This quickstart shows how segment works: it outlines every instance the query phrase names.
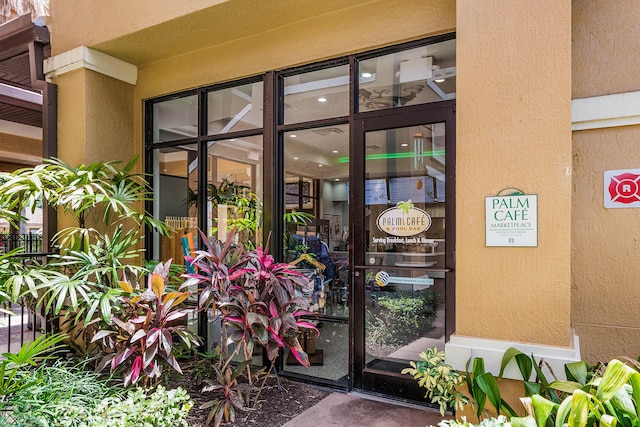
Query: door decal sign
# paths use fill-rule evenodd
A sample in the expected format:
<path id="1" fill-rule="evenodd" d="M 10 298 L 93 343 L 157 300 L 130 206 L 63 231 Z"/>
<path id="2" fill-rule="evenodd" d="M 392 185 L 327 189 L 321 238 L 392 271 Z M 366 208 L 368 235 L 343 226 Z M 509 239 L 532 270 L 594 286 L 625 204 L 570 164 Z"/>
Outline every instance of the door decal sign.
<path id="1" fill-rule="evenodd" d="M 605 208 L 640 208 L 640 169 L 629 169 L 627 170 L 610 170 L 604 172 L 604 204 Z"/>
<path id="2" fill-rule="evenodd" d="M 390 235 L 402 237 L 415 236 L 428 230 L 432 224 L 432 220 L 429 214 L 425 211 L 415 207 L 410 199 L 406 201 L 397 202 L 397 206 L 387 209 L 378 215 L 376 222 L 378 229 L 383 232 Z"/>

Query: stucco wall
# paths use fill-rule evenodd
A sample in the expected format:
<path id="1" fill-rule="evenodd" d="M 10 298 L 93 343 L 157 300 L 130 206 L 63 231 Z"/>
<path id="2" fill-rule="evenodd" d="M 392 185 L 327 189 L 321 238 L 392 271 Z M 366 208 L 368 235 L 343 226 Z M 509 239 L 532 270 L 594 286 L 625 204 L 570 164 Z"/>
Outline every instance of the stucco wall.
<path id="1" fill-rule="evenodd" d="M 640 31 L 638 27 L 640 20 L 640 2 L 624 0 L 595 1 L 591 0 L 575 0 L 572 2 L 573 38 L 572 60 L 573 64 L 573 98 L 581 98 L 640 90 L 640 80 L 637 76 L 640 65 Z"/>
<path id="2" fill-rule="evenodd" d="M 605 170 L 640 168 L 640 156 L 638 152 L 638 140 L 640 136 L 640 125 L 603 130 L 577 131 L 573 135 L 574 165 L 573 234 L 573 274 L 572 317 L 576 331 L 580 337 L 583 358 L 590 361 L 607 360 L 613 357 L 627 356 L 635 358 L 640 354 L 640 319 L 637 314 L 640 297 L 640 264 L 637 257 L 640 252 L 640 209 L 604 209 L 604 189 L 603 174 Z"/>
<path id="3" fill-rule="evenodd" d="M 571 128 L 571 1 L 545 0 L 532 2 L 491 0 L 458 0 L 457 5 L 457 223 L 457 290 L 456 335 L 564 346 L 570 346 Z M 484 201 L 486 196 L 493 196 L 506 187 L 516 187 L 528 194 L 538 194 L 538 247 L 530 248 L 485 247 Z"/>
<path id="4" fill-rule="evenodd" d="M 574 181 L 572 249 L 572 321 L 580 338 L 583 358 L 590 361 L 607 360 L 613 357 L 627 356 L 635 358 L 640 354 L 640 320 L 637 315 L 637 307 L 640 300 L 640 264 L 637 259 L 640 252 L 640 209 L 604 209 L 604 186 L 603 173 L 607 170 L 640 168 L 640 152 L 637 147 L 640 136 L 640 126 L 622 127 L 576 131 L 573 135 Z M 640 81 L 637 77 L 640 66 L 640 29 L 637 24 L 640 19 L 640 3 L 620 0 L 601 2 L 573 0 L 573 98 L 582 98 L 635 91 L 640 91 Z"/>
<path id="5" fill-rule="evenodd" d="M 327 13 L 320 13 L 317 9 L 318 2 L 306 1 L 297 3 L 293 16 L 300 16 L 298 20 L 271 27 L 258 33 L 249 28 L 242 36 L 232 40 L 213 44 L 205 49 L 191 51 L 183 48 L 180 55 L 144 64 L 139 67 L 139 80 L 136 86 L 137 97 L 143 99 L 190 88 L 259 74 L 269 70 L 280 69 L 340 56 L 437 34 L 455 31 L 455 0 L 396 0 L 391 8 L 388 1 L 378 0 L 360 4 L 353 2 L 347 7 Z M 244 27 L 247 23 L 257 19 L 268 22 L 272 18 L 283 14 L 276 7 L 288 3 L 280 0 L 272 3 L 273 8 L 264 11 L 267 15 L 238 15 L 229 11 L 227 15 L 219 15 L 209 24 L 213 27 Z M 116 51 L 121 49 L 106 45 L 100 46 Z"/>
<path id="6" fill-rule="evenodd" d="M 55 42 L 52 46 L 52 53 L 55 55 L 81 45 L 89 46 L 107 40 L 179 17 L 227 1 L 225 0 L 193 0 L 185 1 L 163 0 L 112 0 L 108 1 L 94 0 L 51 0 L 50 4 L 51 22 L 50 29 Z"/>
<path id="7" fill-rule="evenodd" d="M 42 144 L 41 140 L 22 136 L 4 133 L 0 133 L 0 163 L 1 161 L 0 170 L 5 171 L 12 171 L 19 168 L 35 165 L 41 163 L 42 155 Z"/>

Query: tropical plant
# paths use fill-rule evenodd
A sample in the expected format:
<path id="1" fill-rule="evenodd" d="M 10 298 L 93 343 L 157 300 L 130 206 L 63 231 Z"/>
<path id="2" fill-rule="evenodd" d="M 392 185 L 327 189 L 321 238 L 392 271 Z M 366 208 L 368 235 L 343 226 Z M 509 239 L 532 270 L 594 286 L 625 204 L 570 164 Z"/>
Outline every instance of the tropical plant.
<path id="1" fill-rule="evenodd" d="M 189 297 L 190 292 L 169 290 L 166 285 L 171 269 L 170 262 L 157 264 L 152 273 L 148 275 L 147 287 L 143 292 L 128 281 L 118 281 L 122 291 L 116 298 L 124 310 L 111 316 L 112 325 L 96 333 L 92 341 L 99 342 L 104 353 L 97 368 L 101 370 L 110 365 L 111 372 L 122 369 L 124 378 L 124 385 L 135 384 L 143 376 L 145 384 L 149 379 L 158 379 L 161 374 L 161 367 L 163 363 L 181 373 L 181 369 L 173 353 L 174 346 L 173 337 L 177 335 L 187 347 L 200 344 L 198 337 L 188 330 L 186 325 L 177 322 L 188 314 L 188 310 L 180 306 Z"/>
<path id="2" fill-rule="evenodd" d="M 125 394 L 120 386 L 115 386 L 109 377 L 101 376 L 87 368 L 87 363 L 61 358 L 50 364 L 46 364 L 24 371 L 20 377 L 27 386 L 13 393 L 5 400 L 0 402 L 0 427 L 47 427 L 51 426 L 70 427 L 134 427 L 145 426 L 168 427 L 187 426 L 186 417 L 193 404 L 186 392 L 182 389 L 167 390 L 160 385 L 152 391 L 138 388 Z"/>
<path id="3" fill-rule="evenodd" d="M 267 378 L 281 349 L 287 348 L 302 365 L 309 366 L 308 358 L 298 339 L 303 328 L 316 329 L 304 316 L 313 314 L 306 310 L 309 302 L 296 295 L 296 290 L 309 285 L 309 281 L 305 276 L 294 270 L 288 264 L 276 263 L 272 257 L 260 247 L 248 252 L 233 245 L 234 235 L 233 230 L 224 245 L 210 243 L 206 236 L 202 233 L 205 249 L 196 252 L 196 257 L 185 257 L 186 261 L 192 263 L 198 272 L 185 274 L 187 279 L 182 288 L 198 285 L 200 289 L 199 308 L 210 309 L 219 319 L 220 338 L 217 344 L 220 357 L 214 370 L 216 374 L 213 380 L 216 385 L 206 389 L 217 393 L 218 397 L 206 406 L 212 408 L 209 418 L 217 425 L 224 419 L 229 422 L 236 410 L 242 410 L 255 404 L 262 386 L 255 388 L 257 380 L 250 363 L 255 345 L 263 346 L 267 357 L 271 362 Z M 246 381 L 247 386 L 240 390 L 239 375 Z M 232 362 L 240 363 L 242 369 L 234 368 Z"/>
<path id="4" fill-rule="evenodd" d="M 115 427 L 137 427 L 141 426 L 158 427 L 188 427 L 187 416 L 194 403 L 186 391 L 179 387 L 175 389 L 169 390 L 160 385 L 152 390 L 148 390 L 139 388 L 129 391 L 124 399 L 116 397 L 109 397 L 102 400 L 96 407 L 85 427 L 100 427 L 104 426 Z"/>
<path id="5" fill-rule="evenodd" d="M 6 352 L 2 354 L 3 358 L 0 362 L 0 402 L 6 401 L 7 397 L 23 389 L 31 386 L 34 382 L 24 378 L 24 370 L 26 366 L 35 366 L 42 361 L 51 358 L 50 353 L 62 347 L 58 344 L 67 337 L 59 334 L 49 335 L 44 334 L 35 339 L 33 342 L 29 341 L 25 342 L 17 353 Z"/>
<path id="6" fill-rule="evenodd" d="M 70 335 L 69 344 L 80 353 L 88 352 L 88 345 L 100 322 L 110 322 L 111 314 L 120 310 L 118 303 L 120 277 L 134 277 L 148 271 L 130 263 L 141 257 L 140 243 L 144 225 L 166 235 L 166 227 L 142 209 L 143 203 L 150 198 L 149 188 L 142 175 L 132 173 L 137 159 L 134 158 L 123 167 L 119 167 L 116 162 L 100 162 L 74 167 L 58 159 L 45 160 L 44 164 L 0 175 L 0 212 L 21 212 L 41 201 L 56 209 L 66 213 L 75 220 L 76 225 L 63 229 L 54 236 L 53 242 L 57 251 L 44 266 L 34 261 L 28 268 L 5 262 L 0 279 L 2 283 L 0 290 L 15 300 L 22 296 L 31 307 L 44 310 L 53 317 L 61 316 L 63 329 Z"/>
<path id="7" fill-rule="evenodd" d="M 469 370 L 472 358 L 468 360 L 466 366 L 465 382 L 469 393 L 470 402 L 476 409 L 476 415 L 478 419 L 488 415 L 485 409 L 488 400 L 496 410 L 497 415 L 503 414 L 512 417 L 516 417 L 517 413 L 501 396 L 499 387 L 496 379 L 491 372 L 486 372 L 484 366 L 484 358 L 477 357 L 473 359 L 473 365 L 472 370 Z"/>
<path id="8" fill-rule="evenodd" d="M 237 365 L 227 365 L 223 367 L 224 371 L 216 366 L 212 366 L 215 374 L 214 380 L 204 379 L 209 385 L 203 388 L 202 392 L 208 392 L 215 391 L 217 397 L 202 405 L 201 409 L 211 409 L 206 419 L 206 426 L 213 422 L 215 426 L 219 426 L 223 419 L 227 422 L 235 423 L 235 415 L 236 409 L 241 410 L 248 410 L 242 393 L 249 393 L 258 390 L 258 387 L 250 383 L 239 383 L 238 378 L 250 364 L 252 360 L 247 360 Z"/>
<path id="9" fill-rule="evenodd" d="M 438 427 L 536 427 L 535 421 L 530 417 L 513 417 L 509 420 L 505 415 L 500 415 L 496 417 L 483 418 L 476 424 L 469 422 L 464 418 L 461 420 L 444 420 L 437 424 Z"/>
<path id="10" fill-rule="evenodd" d="M 556 381 L 551 383 L 550 387 L 562 393 L 567 393 L 567 397 L 558 404 L 540 395 L 522 398 L 525 408 L 531 417 L 535 419 L 538 427 L 542 427 L 553 422 L 557 426 L 567 425 L 571 427 L 589 427 L 593 426 L 614 427 L 618 425 L 626 427 L 634 427 L 640 425 L 640 363 L 634 360 L 627 359 L 630 366 L 617 359 L 613 359 L 607 364 L 602 376 L 596 374 L 584 385 L 574 381 Z"/>
<path id="11" fill-rule="evenodd" d="M 0 426 L 9 426 L 76 426 L 89 417 L 93 408 L 106 396 L 120 396 L 120 388 L 109 385 L 110 379 L 100 376 L 87 368 L 87 363 L 74 361 L 63 357 L 51 362 L 33 367 L 29 365 L 20 374 L 21 383 L 25 386 L 7 396 L 0 405 L 3 414 L 0 418 Z"/>
<path id="12" fill-rule="evenodd" d="M 504 353 L 501 364 L 498 380 L 503 377 L 505 370 L 509 363 L 515 361 L 523 380 L 525 396 L 530 397 L 537 394 L 546 398 L 556 403 L 560 403 L 564 396 L 560 391 L 551 386 L 552 383 L 556 385 L 563 383 L 558 381 L 551 367 L 542 357 L 537 362 L 533 354 L 529 355 L 525 354 L 515 347 L 511 347 Z M 567 380 L 584 386 L 591 380 L 596 372 L 600 368 L 599 364 L 594 366 L 589 364 L 584 361 L 578 361 L 565 364 L 564 369 Z M 550 382 L 543 372 L 543 368 L 546 368 L 553 378 Z M 532 373 L 536 373 L 533 382 L 531 379 Z"/>
<path id="13" fill-rule="evenodd" d="M 444 416 L 445 411 L 451 410 L 462 409 L 468 402 L 468 398 L 463 394 L 458 391 L 458 387 L 464 383 L 463 374 L 453 368 L 445 362 L 445 353 L 434 347 L 428 349 L 424 352 L 420 352 L 420 360 L 415 362 L 410 362 L 411 367 L 403 369 L 401 373 L 412 375 L 418 382 L 419 386 L 426 389 L 425 397 L 429 399 L 431 403 L 438 403 L 441 415 Z"/>

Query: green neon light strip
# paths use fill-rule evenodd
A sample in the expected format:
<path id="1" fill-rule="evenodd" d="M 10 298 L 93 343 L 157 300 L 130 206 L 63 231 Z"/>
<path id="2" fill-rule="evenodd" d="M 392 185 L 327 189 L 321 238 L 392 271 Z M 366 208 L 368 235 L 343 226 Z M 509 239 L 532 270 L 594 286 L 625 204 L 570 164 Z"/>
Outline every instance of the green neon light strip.
<path id="1" fill-rule="evenodd" d="M 392 159 L 407 158 L 414 158 L 414 152 L 403 152 L 401 153 L 396 153 L 374 154 L 366 155 L 365 158 L 367 160 Z M 445 150 L 435 150 L 433 151 L 427 151 L 423 152 L 423 156 L 429 157 L 438 156 L 445 156 Z M 338 159 L 338 163 L 349 163 L 349 157 L 342 157 Z"/>

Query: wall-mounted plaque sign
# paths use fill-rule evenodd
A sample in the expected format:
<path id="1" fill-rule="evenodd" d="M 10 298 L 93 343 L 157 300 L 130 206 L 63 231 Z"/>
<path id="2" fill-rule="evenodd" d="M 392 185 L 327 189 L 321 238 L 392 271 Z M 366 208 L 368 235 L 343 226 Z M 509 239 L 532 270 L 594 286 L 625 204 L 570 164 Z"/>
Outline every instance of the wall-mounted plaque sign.
<path id="1" fill-rule="evenodd" d="M 538 243 L 537 200 L 537 195 L 526 195 L 519 192 L 505 196 L 485 197 L 486 246 L 536 247 Z"/>

